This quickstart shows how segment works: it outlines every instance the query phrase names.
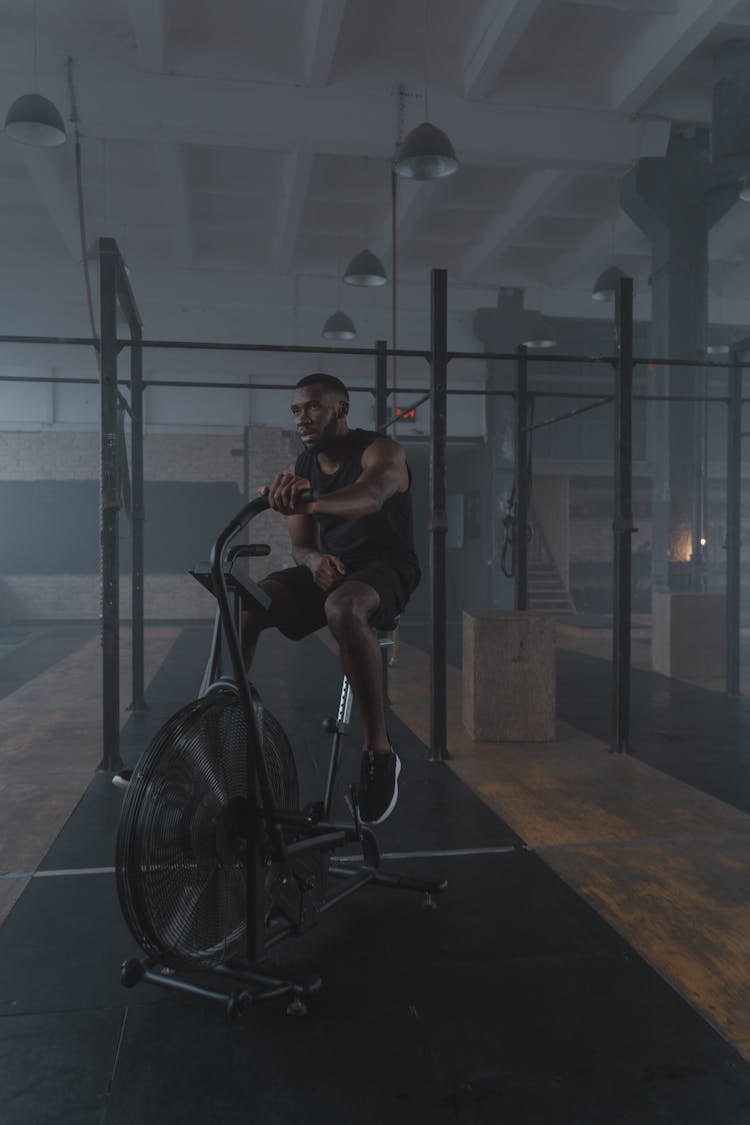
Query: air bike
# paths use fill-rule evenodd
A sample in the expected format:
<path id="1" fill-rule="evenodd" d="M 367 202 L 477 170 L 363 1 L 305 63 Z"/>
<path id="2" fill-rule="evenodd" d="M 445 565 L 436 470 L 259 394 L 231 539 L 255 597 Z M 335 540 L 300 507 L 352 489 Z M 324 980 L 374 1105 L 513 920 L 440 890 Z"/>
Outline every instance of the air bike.
<path id="1" fill-rule="evenodd" d="M 218 599 L 208 662 L 198 698 L 178 711 L 157 733 L 136 766 L 124 800 L 117 834 L 116 873 L 119 899 L 126 922 L 146 957 L 124 962 L 120 980 L 128 988 L 142 981 L 223 1004 L 230 1019 L 239 1017 L 256 1004 L 284 996 L 289 1014 L 305 1014 L 308 1000 L 322 988 L 319 975 L 303 982 L 286 979 L 267 965 L 267 952 L 286 937 L 302 935 L 317 924 L 321 915 L 365 885 L 374 885 L 422 892 L 424 908 L 431 909 L 446 884 L 381 870 L 376 835 L 360 822 L 355 786 L 349 786 L 349 824 L 333 820 L 343 736 L 348 732 L 352 701 L 350 684 L 344 676 L 337 718 L 326 719 L 324 729 L 333 735 L 325 795 L 301 809 L 294 756 L 281 724 L 264 706 L 258 692 L 247 679 L 240 642 L 242 609 L 270 605 L 267 594 L 235 566 L 240 558 L 270 554 L 267 544 L 229 545 L 256 516 L 270 507 L 265 496 L 249 501 L 216 538 L 208 564 L 190 572 Z M 357 855 L 335 858 L 338 850 L 356 845 Z M 227 651 L 232 675 L 222 675 L 222 662 Z"/>

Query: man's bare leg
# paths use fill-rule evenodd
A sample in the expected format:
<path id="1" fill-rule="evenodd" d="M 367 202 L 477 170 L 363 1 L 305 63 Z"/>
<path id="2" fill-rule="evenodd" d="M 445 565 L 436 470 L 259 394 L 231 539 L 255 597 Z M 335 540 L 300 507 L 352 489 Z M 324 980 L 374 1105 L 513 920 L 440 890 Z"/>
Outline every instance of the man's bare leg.
<path id="1" fill-rule="evenodd" d="M 379 595 L 367 584 L 351 580 L 346 582 L 329 596 L 326 602 L 326 614 L 330 629 L 339 646 L 342 668 L 349 681 L 363 721 L 365 742 L 363 750 L 389 753 L 390 747 L 385 725 L 382 662 L 379 644 L 368 621 L 379 605 Z"/>
<path id="2" fill-rule="evenodd" d="M 273 627 L 282 628 L 284 622 L 290 618 L 293 608 L 288 592 L 284 586 L 272 581 L 263 581 L 258 583 L 271 599 L 271 606 L 267 611 L 259 606 L 242 612 L 242 651 L 246 672 L 251 669 L 260 635 L 265 629 Z"/>
<path id="3" fill-rule="evenodd" d="M 339 645 L 342 667 L 350 682 L 364 724 L 365 740 L 360 766 L 359 809 L 363 823 L 371 825 L 379 824 L 391 814 L 398 800 L 398 782 L 401 764 L 389 741 L 385 726 L 382 664 L 379 645 L 369 622 L 380 603 L 378 592 L 365 583 L 349 580 L 333 592 L 326 601 L 326 614 L 330 628 Z"/>

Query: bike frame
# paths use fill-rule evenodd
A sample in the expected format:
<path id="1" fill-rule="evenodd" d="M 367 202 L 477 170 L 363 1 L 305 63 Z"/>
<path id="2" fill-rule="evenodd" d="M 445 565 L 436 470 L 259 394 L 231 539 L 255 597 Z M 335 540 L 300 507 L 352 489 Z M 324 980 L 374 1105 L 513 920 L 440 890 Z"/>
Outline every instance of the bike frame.
<path id="1" fill-rule="evenodd" d="M 242 652 L 240 596 L 235 589 L 230 596 L 227 578 L 231 542 L 258 515 L 270 508 L 267 498 L 262 496 L 249 502 L 220 533 L 211 549 L 210 566 L 213 589 L 218 605 L 211 646 L 211 653 L 201 691 L 209 690 L 207 681 L 219 669 L 222 635 L 226 642 L 239 701 L 246 719 L 247 737 L 246 753 L 248 788 L 245 828 L 247 843 L 247 891 L 246 896 L 247 958 L 252 964 L 260 959 L 264 950 L 290 932 L 291 927 L 282 925 L 269 938 L 264 923 L 266 860 L 283 861 L 310 850 L 326 847 L 332 849 L 361 838 L 360 825 L 344 826 L 330 823 L 339 758 L 338 748 L 332 759 L 321 818 L 296 811 L 279 810 L 275 806 L 262 752 L 263 708 L 260 696 L 248 680 Z M 242 582 L 242 586 L 263 609 L 269 608 L 270 601 L 264 591 L 253 583 Z M 335 901 L 354 891 L 372 876 L 364 874 L 360 878 L 352 877 L 346 888 L 335 897 Z M 282 827 L 294 827 L 308 835 L 290 845 L 285 842 Z M 351 708 L 351 690 L 346 680 L 342 696 L 346 696 L 345 718 L 347 722 Z M 262 823 L 272 843 L 270 857 L 264 853 Z M 261 553 L 260 547 L 235 548 L 235 555 Z"/>
<path id="2" fill-rule="evenodd" d="M 241 983 L 243 989 L 226 992 L 187 980 L 182 972 L 164 970 L 157 959 L 128 959 L 121 968 L 121 982 L 128 988 L 142 981 L 224 1004 L 229 1018 L 239 1018 L 250 1006 L 281 997 L 290 997 L 289 1012 L 300 1014 L 307 1010 L 305 1001 L 321 989 L 319 976 L 302 983 L 290 979 L 270 977 L 259 965 L 268 949 L 292 933 L 302 934 L 325 912 L 367 884 L 421 892 L 425 897 L 423 907 L 434 910 L 434 896 L 446 888 L 445 880 L 423 879 L 380 869 L 377 844 L 371 831 L 360 824 L 355 789 L 351 787 L 353 821 L 346 825 L 331 823 L 342 738 L 347 733 L 352 701 L 351 687 L 345 676 L 336 720 L 327 720 L 326 729 L 335 734 L 324 799 L 302 810 L 276 809 L 263 755 L 263 703 L 248 678 L 242 654 L 242 602 L 248 598 L 266 610 L 271 601 L 260 586 L 231 572 L 233 561 L 240 556 L 269 554 L 265 545 L 230 546 L 231 542 L 256 516 L 270 508 L 265 495 L 248 502 L 220 533 L 210 552 L 210 573 L 201 567 L 190 572 L 216 597 L 218 605 L 208 662 L 201 687 L 201 697 L 215 688 L 229 687 L 221 673 L 222 642 L 226 642 L 233 673 L 232 685 L 245 716 L 247 733 L 246 752 L 247 797 L 242 815 L 246 854 L 246 967 L 221 964 L 208 970 L 213 976 Z M 339 889 L 316 900 L 313 888 L 300 884 L 299 918 L 293 920 L 287 915 L 276 919 L 267 931 L 265 887 L 270 864 L 284 864 L 291 876 L 295 861 L 314 850 L 327 865 L 327 875 L 339 881 Z M 359 843 L 364 861 L 359 864 L 326 856 L 345 844 Z M 287 842 L 283 830 L 295 829 L 295 838 Z M 313 902 L 305 908 L 304 896 L 312 891 Z"/>

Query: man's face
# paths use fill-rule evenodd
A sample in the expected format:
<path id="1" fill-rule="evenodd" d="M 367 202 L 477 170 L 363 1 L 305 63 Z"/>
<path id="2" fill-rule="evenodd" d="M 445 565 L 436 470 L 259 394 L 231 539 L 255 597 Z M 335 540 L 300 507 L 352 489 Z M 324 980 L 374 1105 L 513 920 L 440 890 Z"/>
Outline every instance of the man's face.
<path id="1" fill-rule="evenodd" d="M 346 404 L 340 401 L 334 392 L 325 391 L 321 386 L 314 384 L 294 389 L 291 408 L 298 434 L 305 448 L 313 452 L 325 451 L 338 435 L 340 421 L 346 417 Z"/>

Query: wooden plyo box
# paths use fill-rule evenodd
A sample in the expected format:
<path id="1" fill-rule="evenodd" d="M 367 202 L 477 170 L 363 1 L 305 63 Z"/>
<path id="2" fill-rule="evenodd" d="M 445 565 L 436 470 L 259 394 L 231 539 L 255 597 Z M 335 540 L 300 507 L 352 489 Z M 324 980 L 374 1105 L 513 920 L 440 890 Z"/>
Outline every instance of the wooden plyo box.
<path id="1" fill-rule="evenodd" d="M 554 741 L 555 736 L 555 621 L 549 617 L 524 611 L 472 613 L 464 611 L 463 620 L 462 723 L 475 741 L 522 742 Z"/>

